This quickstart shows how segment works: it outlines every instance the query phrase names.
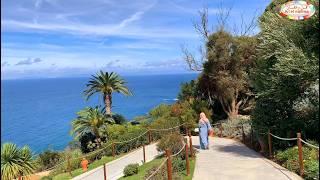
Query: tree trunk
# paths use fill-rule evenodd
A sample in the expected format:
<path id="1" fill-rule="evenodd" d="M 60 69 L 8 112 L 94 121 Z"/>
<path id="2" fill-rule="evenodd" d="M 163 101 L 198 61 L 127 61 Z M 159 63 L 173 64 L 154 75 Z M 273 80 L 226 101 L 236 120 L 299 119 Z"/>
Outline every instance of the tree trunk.
<path id="1" fill-rule="evenodd" d="M 236 118 L 238 115 L 239 107 L 242 102 L 243 101 L 241 101 L 237 103 L 236 104 L 236 99 L 234 99 L 230 102 L 232 103 L 225 102 L 225 100 L 221 97 L 219 97 L 219 100 L 225 113 L 228 115 L 228 119 L 232 120 Z"/>
<path id="2" fill-rule="evenodd" d="M 112 102 L 112 98 L 111 94 L 107 94 L 106 96 L 105 94 L 105 103 L 106 113 L 107 115 L 111 115 L 111 108 Z"/>

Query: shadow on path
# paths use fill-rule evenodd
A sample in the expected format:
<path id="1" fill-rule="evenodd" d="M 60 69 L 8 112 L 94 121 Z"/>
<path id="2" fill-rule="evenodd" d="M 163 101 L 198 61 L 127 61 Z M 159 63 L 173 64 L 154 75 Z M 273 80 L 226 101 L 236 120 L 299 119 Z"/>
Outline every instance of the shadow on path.
<path id="1" fill-rule="evenodd" d="M 254 158 L 262 158 L 257 153 L 251 150 L 244 146 L 233 144 L 229 145 L 214 145 L 213 148 L 219 151 L 223 152 L 230 153 L 234 154 L 238 156 L 244 156 Z"/>

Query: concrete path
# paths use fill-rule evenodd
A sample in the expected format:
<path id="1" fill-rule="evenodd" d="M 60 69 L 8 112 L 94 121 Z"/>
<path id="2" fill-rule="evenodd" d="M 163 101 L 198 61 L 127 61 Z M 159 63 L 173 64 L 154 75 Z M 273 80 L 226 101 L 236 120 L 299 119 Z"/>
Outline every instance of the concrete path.
<path id="1" fill-rule="evenodd" d="M 193 180 L 286 180 L 290 179 L 295 180 L 302 180 L 302 178 L 277 164 L 265 158 L 258 153 L 250 149 L 241 143 L 231 139 L 220 138 L 216 137 L 212 138 L 210 137 L 210 150 L 199 150 L 196 159 L 195 171 L 194 173 Z M 197 148 L 199 148 L 199 139 L 197 135 L 192 137 L 193 145 Z"/>
<path id="2" fill-rule="evenodd" d="M 123 170 L 128 164 L 137 163 L 140 165 L 143 163 L 143 152 L 142 148 L 140 148 L 120 158 L 106 164 L 107 178 L 109 180 L 115 180 L 123 176 Z M 104 178 L 103 170 L 103 166 L 99 167 L 73 178 L 73 180 L 103 180 Z M 156 150 L 156 143 L 147 146 L 145 146 L 146 160 L 148 162 L 156 158 L 156 157 L 161 154 Z"/>

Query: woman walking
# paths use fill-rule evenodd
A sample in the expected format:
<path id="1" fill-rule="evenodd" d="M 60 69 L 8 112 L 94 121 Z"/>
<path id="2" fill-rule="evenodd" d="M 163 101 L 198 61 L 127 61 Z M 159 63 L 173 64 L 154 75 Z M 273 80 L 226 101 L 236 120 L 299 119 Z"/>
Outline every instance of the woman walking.
<path id="1" fill-rule="evenodd" d="M 210 130 L 211 132 L 212 128 L 210 124 L 209 120 L 206 116 L 205 113 L 201 112 L 200 114 L 199 125 L 199 132 L 200 144 L 200 148 L 203 149 L 209 149 L 209 143 L 208 139 L 209 141 L 208 135 Z"/>

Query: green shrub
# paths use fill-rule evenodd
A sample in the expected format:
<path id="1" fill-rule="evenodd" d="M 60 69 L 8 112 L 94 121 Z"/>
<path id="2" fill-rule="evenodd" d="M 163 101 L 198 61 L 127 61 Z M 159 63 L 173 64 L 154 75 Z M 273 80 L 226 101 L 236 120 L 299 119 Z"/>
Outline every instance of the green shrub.
<path id="1" fill-rule="evenodd" d="M 56 165 L 59 161 L 61 157 L 60 153 L 55 151 L 49 150 L 47 150 L 39 154 L 38 158 L 36 160 L 39 166 L 40 166 L 38 170 L 40 171 L 45 169 L 50 168 Z"/>
<path id="2" fill-rule="evenodd" d="M 303 150 L 304 167 L 305 171 L 305 179 L 319 179 L 319 160 L 317 156 L 318 150 L 314 149 L 304 146 L 302 150 Z M 299 165 L 298 152 L 298 148 L 297 146 L 286 149 L 287 150 L 283 151 L 277 152 L 275 157 L 278 162 L 289 170 L 294 172 L 299 173 Z"/>
<path id="3" fill-rule="evenodd" d="M 175 157 L 177 158 L 173 158 L 172 163 L 173 171 L 176 172 L 180 172 L 186 170 L 186 161 L 180 158 L 181 157 Z"/>
<path id="4" fill-rule="evenodd" d="M 167 177 L 167 170 L 166 165 L 163 166 L 159 169 L 161 170 L 159 170 L 149 179 L 152 180 L 165 180 L 169 179 Z M 158 166 L 156 165 L 154 166 L 148 170 L 147 171 L 144 177 L 144 179 L 146 179 L 154 173 L 158 168 Z M 173 171 L 172 175 L 172 179 L 175 180 L 183 180 L 183 178 L 179 176 L 179 174 L 174 171 Z"/>
<path id="5" fill-rule="evenodd" d="M 174 154 L 177 153 L 182 147 L 183 149 L 183 140 L 181 135 L 177 132 L 172 132 L 174 133 L 163 135 L 163 136 L 160 140 L 160 141 L 157 145 L 157 150 L 160 151 L 166 151 L 164 150 L 169 149 L 173 155 Z"/>
<path id="6" fill-rule="evenodd" d="M 42 180 L 52 180 L 53 178 L 49 176 L 45 176 L 40 179 Z"/>
<path id="7" fill-rule="evenodd" d="M 130 176 L 131 176 L 138 173 L 138 170 L 139 164 L 135 163 L 137 164 L 130 164 L 125 167 L 123 171 L 123 173 L 125 177 Z"/>
<path id="8" fill-rule="evenodd" d="M 71 171 L 76 169 L 80 168 L 80 164 L 82 159 L 80 158 L 82 155 L 81 150 L 79 149 L 71 151 L 66 151 L 62 152 L 61 158 L 58 166 L 51 172 L 50 173 L 51 176 L 53 176 L 61 173 L 68 172 L 68 163 L 67 163 L 69 156 L 70 158 L 70 169 Z M 62 164 L 59 164 L 60 163 Z"/>
<path id="9" fill-rule="evenodd" d="M 222 136 L 225 137 L 240 139 L 241 141 L 242 137 L 242 126 L 241 128 L 242 124 L 244 128 L 244 133 L 248 136 L 251 130 L 250 119 L 245 116 L 237 116 L 239 117 L 232 120 L 230 120 L 222 121 Z M 220 134 L 219 125 L 218 125 L 213 128 L 213 129 L 216 135 Z"/>

